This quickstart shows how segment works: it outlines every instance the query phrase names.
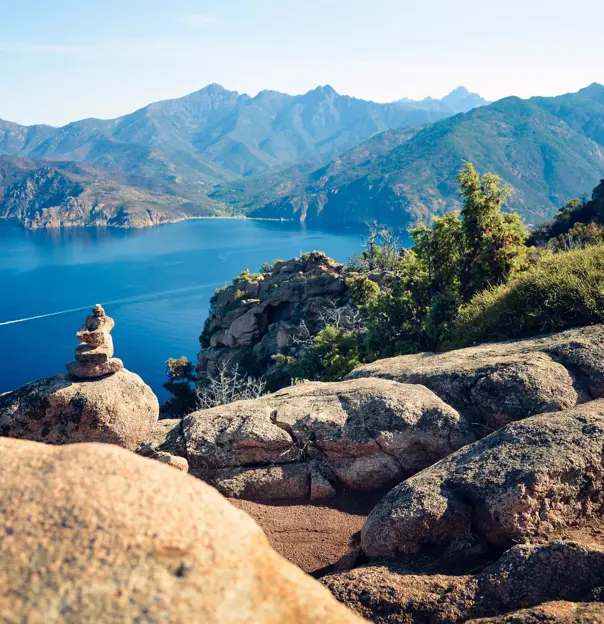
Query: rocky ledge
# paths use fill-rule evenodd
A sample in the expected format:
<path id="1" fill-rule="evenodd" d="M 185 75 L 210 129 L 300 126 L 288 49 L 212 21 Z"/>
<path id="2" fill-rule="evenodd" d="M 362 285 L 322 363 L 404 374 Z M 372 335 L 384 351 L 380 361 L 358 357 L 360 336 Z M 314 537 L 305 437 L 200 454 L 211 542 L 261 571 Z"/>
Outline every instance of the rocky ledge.
<path id="1" fill-rule="evenodd" d="M 192 471 L 227 495 L 259 501 L 319 499 L 333 497 L 340 489 L 372 493 L 394 485 L 470 443 L 507 424 L 539 414 L 564 410 L 604 397 L 604 326 L 592 326 L 530 340 L 485 345 L 443 354 L 423 354 L 387 359 L 356 369 L 347 381 L 336 383 L 304 383 L 257 399 L 195 412 L 172 424 L 172 439 L 179 439 L 180 449 L 171 452 L 188 457 Z M 167 445 L 158 438 L 156 448 L 161 450 Z"/>

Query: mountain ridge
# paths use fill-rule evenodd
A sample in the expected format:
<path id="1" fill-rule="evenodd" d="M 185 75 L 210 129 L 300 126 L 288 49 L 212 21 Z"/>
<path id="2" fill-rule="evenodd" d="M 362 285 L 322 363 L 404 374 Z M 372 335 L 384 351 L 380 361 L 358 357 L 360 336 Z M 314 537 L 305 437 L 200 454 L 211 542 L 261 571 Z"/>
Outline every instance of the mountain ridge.
<path id="1" fill-rule="evenodd" d="M 216 183 L 283 168 L 306 161 L 326 162 L 362 141 L 388 129 L 431 122 L 448 115 L 451 111 L 426 109 L 416 103 L 412 106 L 396 103 L 378 103 L 338 94 L 330 85 L 321 85 L 301 95 L 291 95 L 265 89 L 252 97 L 214 83 L 183 97 L 155 102 L 123 116 L 112 119 L 87 118 L 58 127 L 46 125 L 23 126 L 7 121 L 0 121 L 0 153 L 42 160 L 71 160 L 95 167 L 122 171 L 140 180 L 146 178 L 164 186 L 161 190 L 188 194 L 190 187 L 205 188 Z"/>
<path id="2" fill-rule="evenodd" d="M 295 219 L 308 223 L 358 224 L 375 219 L 394 226 L 407 227 L 460 206 L 455 175 L 463 160 L 471 160 L 480 170 L 497 172 L 514 189 L 506 207 L 520 212 L 531 224 L 551 216 L 563 203 L 595 186 L 604 174 L 604 86 L 595 83 L 577 92 L 554 97 L 536 97 L 524 100 L 514 96 L 445 119 L 426 126 L 410 136 L 408 132 L 394 130 L 391 150 L 380 146 L 380 134 L 297 182 L 296 191 L 288 196 L 276 197 L 264 205 L 251 207 L 251 216 Z M 351 165 L 343 168 L 337 165 L 355 152 L 365 153 L 365 160 L 351 159 Z"/>

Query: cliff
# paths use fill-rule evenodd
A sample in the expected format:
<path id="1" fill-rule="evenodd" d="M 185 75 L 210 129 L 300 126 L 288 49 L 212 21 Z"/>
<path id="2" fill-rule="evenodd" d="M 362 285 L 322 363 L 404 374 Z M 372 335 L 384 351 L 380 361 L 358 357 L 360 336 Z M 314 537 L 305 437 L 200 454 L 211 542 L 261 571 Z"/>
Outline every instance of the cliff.
<path id="1" fill-rule="evenodd" d="M 253 274 L 246 271 L 234 280 L 232 285 L 216 291 L 211 301 L 211 310 L 200 339 L 202 347 L 198 360 L 197 370 L 202 373 L 215 371 L 218 364 L 245 360 L 245 364 L 266 373 L 275 365 L 271 357 L 277 354 L 293 355 L 299 349 L 299 341 L 315 334 L 323 326 L 322 317 L 326 310 L 343 308 L 350 298 L 345 282 L 346 268 L 323 253 L 315 251 L 288 261 L 277 261 L 262 274 Z"/>

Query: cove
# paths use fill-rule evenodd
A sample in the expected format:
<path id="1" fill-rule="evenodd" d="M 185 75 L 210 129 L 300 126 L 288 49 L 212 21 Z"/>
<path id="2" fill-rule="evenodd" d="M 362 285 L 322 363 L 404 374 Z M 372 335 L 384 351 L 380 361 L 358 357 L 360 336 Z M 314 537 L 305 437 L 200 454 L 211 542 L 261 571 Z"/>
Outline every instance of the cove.
<path id="1" fill-rule="evenodd" d="M 0 393 L 12 390 L 30 381 L 65 371 L 65 363 L 72 361 L 77 340 L 75 333 L 94 304 L 101 303 L 117 323 L 113 335 L 117 357 L 121 358 L 128 369 L 140 375 L 163 401 L 168 396 L 161 386 L 165 378 L 165 362 L 168 357 L 185 355 L 195 362 L 199 346 L 198 339 L 208 312 L 209 300 L 215 289 L 230 281 L 243 270 L 258 271 L 263 262 L 294 257 L 306 251 L 320 250 L 342 262 L 361 250 L 362 232 L 311 230 L 294 223 L 261 221 L 246 219 L 200 219 L 139 230 L 124 230 L 108 228 L 70 228 L 51 230 L 29 231 L 0 220 Z"/>

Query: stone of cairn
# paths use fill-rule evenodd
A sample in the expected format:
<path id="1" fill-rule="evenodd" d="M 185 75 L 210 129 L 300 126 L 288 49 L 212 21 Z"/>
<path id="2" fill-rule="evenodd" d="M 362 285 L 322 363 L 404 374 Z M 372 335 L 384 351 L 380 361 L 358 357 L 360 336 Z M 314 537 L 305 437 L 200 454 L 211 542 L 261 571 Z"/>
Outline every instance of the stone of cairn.
<path id="1" fill-rule="evenodd" d="M 113 341 L 110 333 L 115 325 L 114 320 L 106 314 L 101 305 L 97 304 L 76 335 L 81 342 L 75 350 L 75 362 L 67 364 L 66 368 L 71 377 L 79 379 L 85 379 L 102 377 L 122 370 L 124 366 L 121 360 L 113 357 L 114 352 Z"/>

